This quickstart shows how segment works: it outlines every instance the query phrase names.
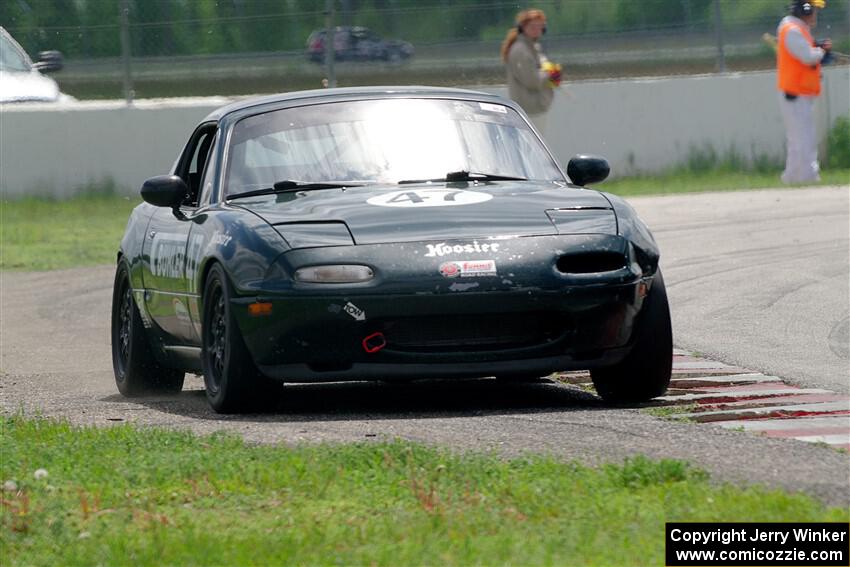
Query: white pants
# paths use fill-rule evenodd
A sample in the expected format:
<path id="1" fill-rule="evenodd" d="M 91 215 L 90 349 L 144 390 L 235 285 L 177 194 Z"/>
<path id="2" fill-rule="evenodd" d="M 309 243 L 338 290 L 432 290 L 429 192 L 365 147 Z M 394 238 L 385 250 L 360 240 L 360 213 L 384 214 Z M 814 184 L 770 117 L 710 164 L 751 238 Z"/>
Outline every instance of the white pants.
<path id="1" fill-rule="evenodd" d="M 786 100 L 784 93 L 780 93 L 780 107 L 786 132 L 786 145 L 787 153 L 785 169 L 781 177 L 784 183 L 793 184 L 819 181 L 819 165 L 817 155 L 817 142 L 814 111 L 815 97 L 811 96 L 799 96 L 793 100 Z"/>

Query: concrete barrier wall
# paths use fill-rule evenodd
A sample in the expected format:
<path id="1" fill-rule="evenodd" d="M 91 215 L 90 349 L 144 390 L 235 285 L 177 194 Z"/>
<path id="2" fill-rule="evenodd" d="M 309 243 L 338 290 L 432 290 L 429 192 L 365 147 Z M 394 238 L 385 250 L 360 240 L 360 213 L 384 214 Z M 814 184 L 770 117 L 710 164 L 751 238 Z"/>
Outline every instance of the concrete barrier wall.
<path id="1" fill-rule="evenodd" d="M 560 88 L 547 121 L 546 139 L 562 165 L 575 153 L 596 153 L 609 158 L 614 176 L 656 172 L 684 162 L 692 148 L 711 147 L 719 153 L 733 150 L 747 159 L 763 156 L 781 160 L 784 150 L 784 136 L 772 71 L 741 74 L 568 83 Z M 195 125 L 209 112 L 229 101 L 223 98 L 138 101 L 128 107 L 122 101 L 84 102 L 63 106 L 41 105 L 7 105 L 0 108 L 0 193 L 3 199 L 28 195 L 46 195 L 65 198 L 94 185 L 111 184 L 125 194 L 135 194 L 145 178 L 168 171 Z M 850 113 L 850 67 L 828 68 L 818 110 L 819 130 L 822 136 L 837 117 Z M 505 95 L 505 88 L 482 87 L 487 91 Z"/>
<path id="2" fill-rule="evenodd" d="M 712 147 L 719 155 L 732 150 L 748 160 L 764 156 L 784 162 L 785 141 L 774 72 L 753 72 L 736 74 L 608 81 L 591 81 L 562 85 L 548 114 L 545 138 L 562 165 L 577 153 L 593 153 L 606 156 L 611 164 L 613 176 L 658 172 L 684 162 L 693 148 Z M 827 68 L 824 80 L 824 89 L 817 108 L 818 131 L 824 141 L 829 128 L 839 116 L 850 114 L 850 67 Z M 489 89 L 505 96 L 507 89 Z"/>
<path id="3" fill-rule="evenodd" d="M 26 195 L 46 195 L 65 198 L 94 185 L 113 184 L 120 191 L 128 194 L 137 193 L 143 180 L 153 175 L 168 172 L 196 124 L 213 109 L 229 102 L 225 97 L 160 101 L 140 101 L 129 107 L 123 101 L 85 102 L 63 105 L 4 105 L 0 111 L 0 192 L 4 198 Z"/>

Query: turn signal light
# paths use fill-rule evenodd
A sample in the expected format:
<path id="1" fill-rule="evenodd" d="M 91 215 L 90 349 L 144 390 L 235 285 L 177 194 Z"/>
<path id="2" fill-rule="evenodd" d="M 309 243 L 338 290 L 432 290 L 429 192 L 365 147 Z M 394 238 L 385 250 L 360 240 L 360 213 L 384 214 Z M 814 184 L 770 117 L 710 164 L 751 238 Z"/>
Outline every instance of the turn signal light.
<path id="1" fill-rule="evenodd" d="M 272 302 L 256 302 L 248 305 L 248 310 L 250 315 L 255 316 L 264 316 L 272 314 Z"/>
<path id="2" fill-rule="evenodd" d="M 374 272 L 370 267 L 361 265 L 324 265 L 322 266 L 315 266 L 298 269 L 294 275 L 294 279 L 299 282 L 316 283 L 361 283 L 371 280 L 374 276 Z"/>

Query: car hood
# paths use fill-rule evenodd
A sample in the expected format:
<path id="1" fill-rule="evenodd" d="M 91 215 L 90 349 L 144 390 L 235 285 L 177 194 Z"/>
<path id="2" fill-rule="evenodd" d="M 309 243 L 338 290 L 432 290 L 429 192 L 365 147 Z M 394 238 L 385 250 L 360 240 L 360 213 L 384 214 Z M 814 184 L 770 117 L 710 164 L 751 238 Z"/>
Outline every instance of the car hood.
<path id="1" fill-rule="evenodd" d="M 596 191 L 545 183 L 519 182 L 496 182 L 492 183 L 449 183 L 404 185 L 389 185 L 293 192 L 234 200 L 231 205 L 247 208 L 277 228 L 286 237 L 287 227 L 303 227 L 310 224 L 317 228 L 323 225 L 346 226 L 354 244 L 372 244 L 465 238 L 598 233 L 617 234 L 616 217 L 608 199 Z"/>
<path id="2" fill-rule="evenodd" d="M 0 71 L 0 103 L 27 102 L 53 102 L 60 99 L 60 91 L 55 81 L 34 70 L 30 72 L 6 71 Z"/>

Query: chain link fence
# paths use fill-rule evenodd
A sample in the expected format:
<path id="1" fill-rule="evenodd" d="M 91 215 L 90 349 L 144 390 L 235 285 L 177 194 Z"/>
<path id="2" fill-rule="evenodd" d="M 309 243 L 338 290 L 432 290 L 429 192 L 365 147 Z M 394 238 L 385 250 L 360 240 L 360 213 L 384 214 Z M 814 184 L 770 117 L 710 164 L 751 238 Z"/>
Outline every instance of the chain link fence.
<path id="1" fill-rule="evenodd" d="M 255 94 L 321 87 L 325 79 L 343 86 L 375 84 L 424 84 L 457 85 L 494 84 L 505 82 L 498 49 L 518 10 L 527 6 L 515 2 L 443 0 L 10 0 L 0 3 L 0 23 L 33 55 L 52 48 L 65 54 L 65 69 L 55 76 L 63 90 L 81 99 L 96 98 Z M 773 33 L 780 18 L 787 12 L 787 0 L 539 0 L 533 6 L 547 11 L 548 31 L 542 42 L 548 56 L 565 67 L 566 80 L 764 69 L 774 66 L 773 50 L 761 40 L 764 33 Z M 850 0 L 830 0 L 816 31 L 818 37 L 832 36 L 836 50 L 850 52 Z M 329 25 L 334 28 L 335 60 L 329 68 L 320 32 Z"/>

